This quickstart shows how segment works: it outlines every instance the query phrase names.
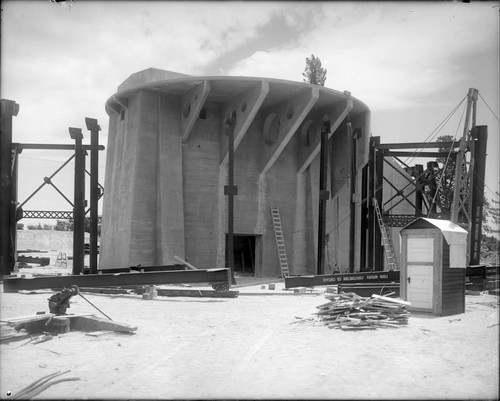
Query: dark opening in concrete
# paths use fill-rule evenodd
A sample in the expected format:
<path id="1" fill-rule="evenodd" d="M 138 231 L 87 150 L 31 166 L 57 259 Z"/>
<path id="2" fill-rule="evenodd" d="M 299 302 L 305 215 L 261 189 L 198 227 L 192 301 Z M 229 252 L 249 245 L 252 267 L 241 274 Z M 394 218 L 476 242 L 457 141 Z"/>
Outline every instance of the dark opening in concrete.
<path id="1" fill-rule="evenodd" d="M 235 234 L 233 239 L 234 255 L 234 270 L 241 275 L 253 276 L 255 272 L 255 255 L 256 235 L 247 235 Z M 226 255 L 225 253 L 226 267 L 228 264 L 228 254 L 227 249 L 228 237 L 226 233 Z"/>

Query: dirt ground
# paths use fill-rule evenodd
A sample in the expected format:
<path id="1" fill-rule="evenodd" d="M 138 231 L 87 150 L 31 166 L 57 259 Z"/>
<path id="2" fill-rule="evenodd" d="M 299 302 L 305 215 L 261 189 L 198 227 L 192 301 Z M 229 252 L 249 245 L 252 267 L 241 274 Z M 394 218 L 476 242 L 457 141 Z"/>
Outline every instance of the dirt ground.
<path id="1" fill-rule="evenodd" d="M 84 294 L 87 298 L 114 320 L 138 326 L 134 335 L 111 333 L 93 338 L 80 331 L 60 335 L 50 341 L 34 345 L 24 340 L 0 345 L 1 367 L 0 392 L 3 399 L 41 377 L 56 371 L 71 370 L 66 376 L 78 377 L 82 380 L 56 384 L 39 395 L 38 399 L 353 399 L 499 399 L 499 334 L 498 297 L 492 295 L 466 296 L 466 313 L 447 317 L 413 313 L 407 327 L 349 332 L 329 328 L 317 320 L 301 322 L 296 318 L 312 318 L 317 306 L 325 302 L 324 287 L 317 287 L 315 292 L 299 295 L 283 289 L 283 283 L 277 282 L 274 292 L 259 285 L 236 288 L 241 293 L 236 299 L 177 297 L 159 297 L 154 300 L 144 300 L 139 295 L 116 295 Z M 0 293 L 2 319 L 48 311 L 47 299 L 53 292 L 33 294 Z M 79 296 L 73 298 L 69 313 L 99 313 Z"/>

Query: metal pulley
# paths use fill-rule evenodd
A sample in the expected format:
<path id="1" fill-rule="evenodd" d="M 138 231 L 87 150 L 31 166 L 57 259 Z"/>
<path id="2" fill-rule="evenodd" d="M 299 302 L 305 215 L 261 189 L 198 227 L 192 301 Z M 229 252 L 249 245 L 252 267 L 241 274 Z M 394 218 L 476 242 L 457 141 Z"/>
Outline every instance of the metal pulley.
<path id="1" fill-rule="evenodd" d="M 69 301 L 72 297 L 79 294 L 79 287 L 73 284 L 70 288 L 65 288 L 60 292 L 53 295 L 48 299 L 49 303 L 49 307 L 50 313 L 54 313 L 56 315 L 65 315 L 66 311 L 70 306 Z"/>

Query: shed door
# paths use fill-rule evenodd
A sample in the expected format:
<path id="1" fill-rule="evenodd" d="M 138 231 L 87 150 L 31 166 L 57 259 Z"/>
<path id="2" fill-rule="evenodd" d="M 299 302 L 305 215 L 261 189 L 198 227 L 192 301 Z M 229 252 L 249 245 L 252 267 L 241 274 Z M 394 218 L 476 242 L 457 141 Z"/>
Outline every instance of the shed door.
<path id="1" fill-rule="evenodd" d="M 409 237 L 407 243 L 407 299 L 411 303 L 411 307 L 417 309 L 425 309 L 432 310 L 433 290 L 434 250 L 434 237 L 425 238 L 419 237 L 415 238 Z"/>

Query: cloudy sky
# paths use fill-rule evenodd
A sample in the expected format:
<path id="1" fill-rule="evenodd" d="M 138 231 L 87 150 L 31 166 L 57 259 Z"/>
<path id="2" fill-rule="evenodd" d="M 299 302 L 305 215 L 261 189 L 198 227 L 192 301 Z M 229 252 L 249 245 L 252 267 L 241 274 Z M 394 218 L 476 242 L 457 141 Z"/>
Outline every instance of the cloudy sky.
<path id="1" fill-rule="evenodd" d="M 1 32 L 1 97 L 16 101 L 20 106 L 20 113 L 14 119 L 14 142 L 31 143 L 71 143 L 67 127 L 82 127 L 85 143 L 91 142 L 84 121 L 85 117 L 97 118 L 102 128 L 100 142 L 106 146 L 108 125 L 104 104 L 120 84 L 132 73 L 151 67 L 195 75 L 235 75 L 268 77 L 301 81 L 306 57 L 313 54 L 319 57 L 328 71 L 325 87 L 348 91 L 368 105 L 372 113 L 372 134 L 380 136 L 382 143 L 423 141 L 439 135 L 463 135 L 460 123 L 464 110 L 464 103 L 442 129 L 436 130 L 472 87 L 480 90 L 477 124 L 489 126 L 487 197 L 492 198 L 499 185 L 499 9 L 498 2 L 297 2 L 271 2 L 81 1 L 57 3 L 45 1 L 3 1 Z M 21 202 L 64 162 L 72 153 L 25 151 L 20 156 L 20 182 L 19 197 Z M 24 209 L 71 210 L 70 206 L 51 188 L 46 187 Z M 72 199 L 72 163 L 54 178 L 54 182 Z M 101 153 L 100 173 L 103 184 L 105 155 Z"/>

